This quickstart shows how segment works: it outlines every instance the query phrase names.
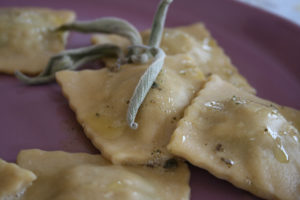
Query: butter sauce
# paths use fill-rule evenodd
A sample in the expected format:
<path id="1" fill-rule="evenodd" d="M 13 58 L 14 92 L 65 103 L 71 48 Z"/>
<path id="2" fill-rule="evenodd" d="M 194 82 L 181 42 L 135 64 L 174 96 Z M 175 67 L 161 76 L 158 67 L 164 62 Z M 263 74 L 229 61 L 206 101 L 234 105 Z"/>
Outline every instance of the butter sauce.
<path id="1" fill-rule="evenodd" d="M 248 114 L 243 111 L 237 111 L 243 109 L 249 109 L 247 112 L 255 111 L 254 115 L 261 115 L 262 123 L 265 121 L 266 128 L 261 132 L 266 134 L 270 136 L 274 142 L 272 149 L 275 158 L 281 163 L 289 163 L 289 157 L 287 149 L 286 151 L 285 143 L 286 137 L 291 137 L 294 141 L 298 143 L 298 136 L 299 134 L 296 128 L 291 125 L 278 111 L 272 107 L 270 107 L 253 102 L 248 101 L 242 98 L 235 96 L 231 97 L 233 98 L 223 101 L 209 101 L 203 104 L 206 108 L 221 112 L 235 112 L 236 114 L 243 113 L 246 117 Z M 241 128 L 241 133 L 246 127 L 246 121 L 242 120 L 236 122 L 236 127 Z M 250 137 L 248 141 L 255 141 L 259 134 L 255 137 Z M 244 119 L 241 115 L 239 119 Z M 249 112 L 249 117 L 251 115 Z M 183 142 L 186 140 L 184 138 Z"/>
<path id="2" fill-rule="evenodd" d="M 68 11 L 58 11 L 49 9 L 35 8 L 0 8 L 0 71 L 7 73 L 14 73 L 16 69 L 28 73 L 33 73 L 35 74 L 41 72 L 45 67 L 49 59 L 52 55 L 56 54 L 64 49 L 67 34 L 64 32 L 55 32 L 54 29 L 62 24 L 72 22 L 75 17 L 75 13 Z"/>
<path id="3" fill-rule="evenodd" d="M 53 39 L 62 42 L 60 36 L 61 33 L 51 33 L 52 30 L 64 22 L 64 19 L 51 14 L 46 10 L 40 10 L 40 11 L 32 9 L 27 11 L 14 9 L 15 10 L 4 10 L 0 12 L 0 41 L 1 47 L 7 47 L 11 50 L 18 51 L 24 53 L 30 54 L 29 48 L 34 48 L 41 51 L 46 49 L 51 48 L 51 50 L 60 50 L 60 46 L 53 46 Z M 8 52 L 6 50 L 1 48 L 1 53 Z M 30 40 L 24 40 L 24 38 L 30 37 Z M 19 41 L 23 41 L 24 42 L 21 46 Z M 1 29 L 5 27 L 7 29 Z M 49 38 L 51 41 L 48 42 Z"/>
<path id="4" fill-rule="evenodd" d="M 266 132 L 273 138 L 275 145 L 274 143 L 273 152 L 275 157 L 279 162 L 284 163 L 288 163 L 289 161 L 289 157 L 287 151 L 286 151 L 284 146 L 282 140 L 284 140 L 284 135 L 282 134 L 287 127 L 285 126 L 289 126 L 285 123 L 287 123 L 283 116 L 278 113 L 277 110 L 274 110 L 267 114 L 267 130 Z"/>
<path id="5" fill-rule="evenodd" d="M 116 120 L 111 119 L 109 116 L 104 116 L 101 114 L 98 115 L 94 114 L 88 117 L 87 117 L 85 125 L 82 126 L 87 127 L 88 127 L 94 130 L 92 131 L 98 132 L 103 138 L 108 139 L 115 139 L 121 136 L 122 136 L 123 133 L 125 128 L 126 128 L 126 123 L 125 121 L 123 122 Z"/>
<path id="6" fill-rule="evenodd" d="M 189 188 L 188 184 L 189 178 L 189 173 L 188 168 L 183 162 L 179 162 L 177 167 L 171 170 L 156 168 L 152 168 L 141 166 L 125 166 L 113 165 L 108 161 L 104 160 L 100 155 L 95 155 L 83 153 L 68 153 L 60 151 L 51 152 L 47 152 L 35 149 L 36 150 L 26 150 L 21 152 L 18 157 L 18 164 L 26 169 L 30 169 L 38 175 L 37 179 L 21 199 L 24 200 L 83 200 L 109 199 L 120 200 L 165 200 L 170 199 L 179 200 L 188 199 L 189 195 Z"/>

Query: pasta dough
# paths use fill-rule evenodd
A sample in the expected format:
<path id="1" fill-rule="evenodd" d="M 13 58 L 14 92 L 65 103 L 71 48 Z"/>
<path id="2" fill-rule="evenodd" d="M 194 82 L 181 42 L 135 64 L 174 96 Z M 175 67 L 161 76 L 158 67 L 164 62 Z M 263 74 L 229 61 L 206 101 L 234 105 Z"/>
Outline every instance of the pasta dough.
<path id="1" fill-rule="evenodd" d="M 222 80 L 217 76 L 212 76 L 189 107 L 185 111 L 184 117 L 180 120 L 168 146 L 170 152 L 183 158 L 195 165 L 205 169 L 218 177 L 229 181 L 236 186 L 249 191 L 261 197 L 269 199 L 281 199 L 292 200 L 299 199 L 300 195 L 300 164 L 299 125 L 300 112 L 292 109 L 280 106 L 268 101 L 261 99 L 241 90 Z M 298 119 L 293 121 L 288 120 Z"/>
<path id="2" fill-rule="evenodd" d="M 59 151 L 51 152 L 47 152 L 39 150 L 26 150 L 20 152 L 17 163 L 23 167 L 33 171 L 39 176 L 37 180 L 24 195 L 23 200 L 34 200 L 32 199 L 47 200 L 49 199 L 54 200 L 101 200 L 105 199 L 126 200 L 144 199 L 159 200 L 166 200 L 173 199 L 182 200 L 189 199 L 190 189 L 188 185 L 189 177 L 189 172 L 187 166 L 182 162 L 178 162 L 176 168 L 169 169 L 159 168 L 152 168 L 140 166 L 130 167 L 112 165 L 107 161 L 103 159 L 100 155 L 94 155 L 83 153 L 68 153 Z"/>
<path id="3" fill-rule="evenodd" d="M 72 22 L 75 18 L 75 13 L 68 11 L 56 11 L 48 9 L 38 8 L 0 8 L 0 72 L 12 74 L 17 70 L 30 74 L 36 74 L 42 71 L 46 66 L 50 57 L 64 49 L 67 34 L 63 32 L 54 32 L 53 30 L 57 27 L 63 24 Z"/>
<path id="4" fill-rule="evenodd" d="M 20 168 L 20 167 L 15 164 L 11 163 L 8 163 L 1 159 L 0 160 L 0 200 L 10 200 L 17 198 L 22 195 L 22 194 L 26 189 L 26 188 L 30 186 L 32 182 L 36 179 L 36 175 L 30 171 L 25 169 Z"/>
<path id="5" fill-rule="evenodd" d="M 176 122 L 181 118 L 184 109 L 202 85 L 204 78 L 199 68 L 197 68 L 190 57 L 186 55 L 167 56 L 163 68 L 148 94 L 140 109 L 136 119 L 139 124 L 138 130 L 133 130 L 127 125 L 126 116 L 129 101 L 140 77 L 149 65 L 123 65 L 119 72 L 111 72 L 106 68 L 94 71 L 86 70 L 78 72 L 68 71 L 64 71 L 56 73 L 56 79 L 61 86 L 64 94 L 69 100 L 70 106 L 75 112 L 78 120 L 84 129 L 86 134 L 97 148 L 101 150 L 103 156 L 110 160 L 115 164 L 138 164 L 159 165 L 173 156 L 166 151 L 166 146 L 175 128 Z"/>
<path id="6" fill-rule="evenodd" d="M 221 47 L 219 47 L 217 43 L 204 26 L 204 25 L 200 23 L 196 23 L 188 26 L 184 26 L 172 28 L 166 28 L 163 35 L 162 41 L 160 46 L 164 50 L 167 55 L 171 55 L 186 54 L 190 56 L 194 60 L 196 64 L 207 77 L 212 74 L 217 74 L 223 79 L 242 89 L 251 93 L 255 93 L 255 89 L 248 84 L 245 78 L 240 75 L 237 70 L 232 64 L 229 57 L 225 55 Z M 124 50 L 129 44 L 128 40 L 114 35 L 96 35 L 92 37 L 92 42 L 98 44 L 108 43 L 113 43 L 121 46 Z M 145 31 L 141 33 L 143 38 L 144 43 L 147 44 L 150 33 L 150 31 Z M 109 60 L 108 64 L 111 65 L 111 60 Z"/>

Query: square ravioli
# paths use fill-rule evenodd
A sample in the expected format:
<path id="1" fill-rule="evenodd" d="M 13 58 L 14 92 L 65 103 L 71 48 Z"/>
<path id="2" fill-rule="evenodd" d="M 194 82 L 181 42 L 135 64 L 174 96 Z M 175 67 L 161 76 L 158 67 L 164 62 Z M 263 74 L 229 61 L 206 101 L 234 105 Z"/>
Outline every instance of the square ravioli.
<path id="1" fill-rule="evenodd" d="M 42 8 L 0 8 L 0 73 L 12 74 L 17 70 L 29 74 L 36 74 L 41 72 L 46 66 L 50 57 L 64 50 L 67 34 L 66 32 L 54 32 L 54 29 L 63 24 L 72 22 L 75 18 L 75 12 L 64 10 L 53 10 Z"/>
<path id="2" fill-rule="evenodd" d="M 280 106 L 268 101 L 259 98 L 249 93 L 243 91 L 224 81 L 219 76 L 212 76 L 185 111 L 184 116 L 178 123 L 175 131 L 171 138 L 171 142 L 167 147 L 170 152 L 187 160 L 196 166 L 203 168 L 219 178 L 227 180 L 236 186 L 249 191 L 263 198 L 272 199 L 281 199 L 292 200 L 299 199 L 300 195 L 300 145 L 299 141 L 300 137 L 299 131 L 300 125 L 299 121 L 300 117 L 300 112 L 289 108 Z"/>
<path id="3" fill-rule="evenodd" d="M 151 168 L 143 166 L 127 166 L 113 165 L 109 162 L 105 160 L 99 155 L 94 155 L 83 153 L 68 153 L 60 151 L 47 152 L 35 149 L 36 150 L 25 150 L 20 152 L 17 162 L 21 166 L 35 172 L 38 177 L 36 181 L 24 195 L 22 200 L 31 200 L 35 199 L 42 200 L 84 200 L 101 200 L 105 199 L 126 200 L 167 200 L 171 199 L 176 200 L 189 200 L 190 190 L 188 183 L 189 181 L 189 171 L 186 164 L 182 162 L 177 162 L 177 165 L 170 169 L 160 168 Z"/>
<path id="4" fill-rule="evenodd" d="M 239 73 L 237 69 L 231 62 L 230 58 L 226 55 L 221 47 L 217 43 L 202 23 L 198 23 L 187 26 L 183 26 L 171 28 L 165 28 L 163 35 L 161 45 L 160 45 L 167 55 L 171 55 L 186 54 L 192 57 L 196 64 L 201 70 L 207 78 L 210 74 L 217 74 L 223 79 L 231 83 L 237 87 L 241 88 L 251 93 L 255 93 L 256 92 L 254 88 L 248 84 L 247 80 L 241 75 Z M 110 42 L 120 46 L 124 49 L 128 46 L 129 43 L 127 39 L 123 38 L 113 35 L 94 35 L 92 38 L 92 42 L 95 44 L 101 44 Z M 143 31 L 141 34 L 143 38 L 144 43 L 147 44 L 150 35 L 150 31 Z"/>
<path id="5" fill-rule="evenodd" d="M 100 150 L 104 157 L 116 164 L 139 164 L 158 165 L 162 164 L 173 156 L 167 152 L 166 146 L 169 142 L 170 137 L 176 127 L 176 123 L 182 116 L 184 108 L 188 105 L 204 81 L 204 77 L 199 68 L 197 68 L 190 57 L 185 55 L 167 56 L 161 72 L 146 97 L 140 109 L 136 119 L 139 125 L 137 130 L 132 129 L 127 125 L 126 117 L 129 101 L 138 82 L 140 77 L 144 72 L 149 64 L 139 65 L 128 64 L 122 66 L 118 72 L 112 72 L 106 68 L 98 70 L 84 70 L 79 72 L 69 71 L 64 71 L 56 73 L 56 79 L 61 86 L 64 94 L 68 99 L 71 107 L 75 112 L 78 120 L 84 129 L 85 134 L 90 138 L 93 144 Z"/>
<path id="6" fill-rule="evenodd" d="M 32 183 L 36 178 L 36 175 L 32 172 L 28 170 L 22 168 L 12 163 L 8 163 L 1 159 L 0 160 L 0 200 L 5 200 L 14 199 L 20 197 L 24 192 Z"/>

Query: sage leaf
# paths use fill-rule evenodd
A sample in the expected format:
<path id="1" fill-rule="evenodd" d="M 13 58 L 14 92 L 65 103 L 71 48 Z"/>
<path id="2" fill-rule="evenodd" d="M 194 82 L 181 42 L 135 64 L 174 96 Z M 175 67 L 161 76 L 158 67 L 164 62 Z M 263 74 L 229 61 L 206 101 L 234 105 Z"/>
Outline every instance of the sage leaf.
<path id="1" fill-rule="evenodd" d="M 154 53 L 154 60 L 146 70 L 142 76 L 141 77 L 134 91 L 133 95 L 130 100 L 128 109 L 127 114 L 127 121 L 129 125 L 132 129 L 136 129 L 138 128 L 138 124 L 135 120 L 137 114 L 140 107 L 151 87 L 153 83 L 156 79 L 163 66 L 165 57 L 166 56 L 163 50 L 159 48 L 154 48 L 150 50 Z"/>

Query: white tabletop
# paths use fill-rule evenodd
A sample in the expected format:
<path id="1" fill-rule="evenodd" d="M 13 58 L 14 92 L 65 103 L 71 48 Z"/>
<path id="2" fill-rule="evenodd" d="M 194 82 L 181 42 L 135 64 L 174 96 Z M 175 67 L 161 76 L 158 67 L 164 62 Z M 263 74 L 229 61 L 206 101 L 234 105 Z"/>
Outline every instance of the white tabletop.
<path id="1" fill-rule="evenodd" d="M 287 19 L 299 25 L 300 25 L 300 0 L 236 0 L 238 1 L 246 3 L 256 7 L 262 8 L 262 9 Z"/>

